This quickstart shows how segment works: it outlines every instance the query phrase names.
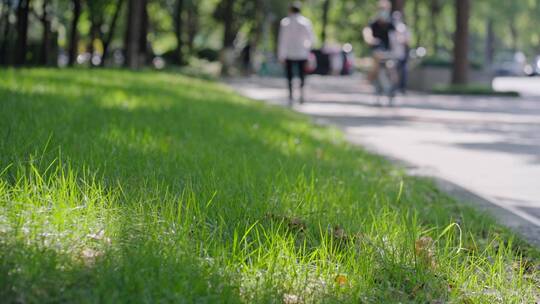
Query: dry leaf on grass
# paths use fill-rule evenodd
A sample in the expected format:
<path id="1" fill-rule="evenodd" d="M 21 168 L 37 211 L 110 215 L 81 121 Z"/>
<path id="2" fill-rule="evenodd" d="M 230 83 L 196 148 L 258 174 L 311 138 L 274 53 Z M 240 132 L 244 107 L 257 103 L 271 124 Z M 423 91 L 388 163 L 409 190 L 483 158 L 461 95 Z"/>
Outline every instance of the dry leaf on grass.
<path id="1" fill-rule="evenodd" d="M 290 229 L 294 231 L 303 232 L 307 229 L 307 227 L 305 223 L 299 218 L 295 217 L 291 217 L 273 214 L 271 213 L 267 213 L 265 217 L 271 220 L 285 223 L 288 227 Z"/>
<path id="2" fill-rule="evenodd" d="M 411 292 L 411 295 L 413 298 L 416 297 L 417 293 L 421 290 L 422 290 L 424 286 L 423 282 L 422 284 L 419 284 L 414 287 Z"/>
<path id="3" fill-rule="evenodd" d="M 291 218 L 288 223 L 289 228 L 293 230 L 297 230 L 301 232 L 305 231 L 306 229 L 306 225 L 301 219 L 297 218 Z"/>
<path id="4" fill-rule="evenodd" d="M 415 241 L 415 249 L 416 255 L 422 259 L 426 264 L 433 268 L 435 268 L 437 265 L 435 258 L 434 249 L 434 242 L 432 238 L 427 236 L 425 236 Z"/>
<path id="5" fill-rule="evenodd" d="M 332 231 L 333 235 L 336 239 L 346 239 L 347 237 L 346 233 L 344 229 L 338 225 L 335 225 Z"/>
<path id="6" fill-rule="evenodd" d="M 338 225 L 337 225 L 333 227 L 331 232 L 333 237 L 338 241 L 342 242 L 346 242 L 353 241 L 355 237 L 354 234 L 352 237 L 348 235 L 344 228 Z"/>
<path id="7" fill-rule="evenodd" d="M 448 293 L 451 293 L 454 288 L 454 285 L 452 283 L 448 283 L 447 289 Z"/>
<path id="8" fill-rule="evenodd" d="M 343 286 L 347 284 L 348 280 L 346 276 L 341 274 L 336 276 L 335 281 L 338 285 Z"/>

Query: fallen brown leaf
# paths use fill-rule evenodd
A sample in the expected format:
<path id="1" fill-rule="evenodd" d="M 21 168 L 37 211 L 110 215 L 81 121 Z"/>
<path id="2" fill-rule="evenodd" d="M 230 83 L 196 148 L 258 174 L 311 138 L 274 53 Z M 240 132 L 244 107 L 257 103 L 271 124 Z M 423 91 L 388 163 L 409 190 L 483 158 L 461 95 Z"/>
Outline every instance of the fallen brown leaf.
<path id="1" fill-rule="evenodd" d="M 346 276 L 341 274 L 336 276 L 335 281 L 338 285 L 342 286 L 346 284 L 347 284 L 348 280 Z"/>
<path id="2" fill-rule="evenodd" d="M 415 241 L 415 249 L 416 255 L 422 259 L 426 264 L 433 268 L 435 268 L 437 265 L 435 258 L 434 249 L 434 242 L 432 238 L 428 236 L 425 236 Z"/>
<path id="3" fill-rule="evenodd" d="M 411 295 L 413 298 L 416 297 L 417 293 L 422 289 L 423 289 L 424 285 L 423 283 L 421 284 L 419 284 L 414 287 L 411 292 Z"/>
<path id="4" fill-rule="evenodd" d="M 338 225 L 335 225 L 333 229 L 333 236 L 338 239 L 343 239 L 347 237 L 346 233 L 344 229 Z"/>
<path id="5" fill-rule="evenodd" d="M 297 230 L 301 232 L 305 231 L 306 230 L 306 226 L 304 222 L 301 219 L 297 218 L 293 218 L 289 220 L 288 225 L 292 230 Z"/>
<path id="6" fill-rule="evenodd" d="M 286 224 L 289 228 L 290 229 L 295 231 L 304 232 L 307 228 L 306 224 L 299 218 L 295 217 L 291 217 L 273 214 L 274 213 L 268 213 L 264 216 L 268 219 L 275 221 L 281 221 Z"/>

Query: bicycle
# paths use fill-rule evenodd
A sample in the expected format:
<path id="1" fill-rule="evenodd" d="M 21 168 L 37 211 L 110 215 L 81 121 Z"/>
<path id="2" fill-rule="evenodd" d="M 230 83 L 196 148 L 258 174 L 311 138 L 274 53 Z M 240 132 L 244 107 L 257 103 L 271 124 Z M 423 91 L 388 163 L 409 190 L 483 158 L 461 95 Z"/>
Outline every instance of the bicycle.
<path id="1" fill-rule="evenodd" d="M 383 105 L 381 101 L 383 97 L 387 99 L 387 105 L 391 107 L 394 105 L 394 100 L 398 87 L 398 81 L 397 60 L 389 56 L 388 57 L 382 58 L 379 62 L 379 70 L 374 82 L 375 89 L 377 97 L 377 101 L 376 102 L 379 107 Z"/>

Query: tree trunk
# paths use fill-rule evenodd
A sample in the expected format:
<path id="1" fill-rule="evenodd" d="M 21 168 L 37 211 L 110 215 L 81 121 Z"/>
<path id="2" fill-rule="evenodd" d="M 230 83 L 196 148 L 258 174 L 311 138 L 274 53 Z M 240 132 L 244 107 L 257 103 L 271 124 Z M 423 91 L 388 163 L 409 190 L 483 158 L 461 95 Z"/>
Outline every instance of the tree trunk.
<path id="1" fill-rule="evenodd" d="M 511 40 L 511 47 L 513 52 L 516 52 L 518 49 L 518 31 L 515 22 L 515 17 L 512 17 L 510 21 L 509 20 L 509 25 Z"/>
<path id="2" fill-rule="evenodd" d="M 404 4 L 405 0 L 392 0 L 392 11 L 398 11 L 403 12 L 404 8 Z"/>
<path id="3" fill-rule="evenodd" d="M 4 28 L 3 27 L 3 23 L 10 20 L 7 20 L 9 12 L 9 0 L 4 0 L 1 2 L 0 21 L 0 29 Z"/>
<path id="4" fill-rule="evenodd" d="M 321 41 L 323 45 L 323 47 L 326 42 L 327 36 L 328 16 L 330 7 L 330 0 L 324 0 L 323 6 L 322 23 Z"/>
<path id="5" fill-rule="evenodd" d="M 495 54 L 495 37 L 494 26 L 494 22 L 492 18 L 489 18 L 486 24 L 486 41 L 485 58 L 485 62 L 486 66 L 491 66 L 494 60 Z"/>
<path id="6" fill-rule="evenodd" d="M 175 33 L 177 42 L 176 51 L 175 50 L 176 56 L 177 64 L 182 65 L 184 64 L 183 48 L 184 44 L 183 34 L 184 16 L 184 0 L 177 0 L 176 3 L 174 18 L 175 26 Z"/>
<path id="7" fill-rule="evenodd" d="M 90 38 L 88 42 L 87 50 L 90 55 L 90 66 L 94 66 L 93 59 L 95 52 L 94 42 L 98 39 L 100 38 L 100 32 L 101 24 L 96 23 L 96 19 L 91 21 L 90 32 Z"/>
<path id="8" fill-rule="evenodd" d="M 68 57 L 69 55 L 68 64 L 69 66 L 73 66 L 75 64 L 78 53 L 78 25 L 82 8 L 82 4 L 81 0 L 72 0 L 73 8 L 73 18 L 71 24 L 70 38 L 69 42 Z"/>
<path id="9" fill-rule="evenodd" d="M 468 54 L 469 34 L 470 1 L 471 0 L 455 0 L 456 18 L 456 31 L 454 37 L 454 61 L 452 77 L 452 84 L 457 85 L 462 85 L 467 83 L 468 70 L 469 66 Z"/>
<path id="10" fill-rule="evenodd" d="M 48 13 L 50 1 L 48 0 L 43 0 L 42 7 L 42 15 L 40 19 L 42 24 L 43 32 L 42 36 L 41 55 L 41 65 L 49 65 L 51 62 L 50 58 L 51 42 L 51 27 L 49 15 Z"/>
<path id="11" fill-rule="evenodd" d="M 20 0 L 19 4 L 17 8 L 17 37 L 15 53 L 15 66 L 24 65 L 26 61 L 27 46 L 28 26 L 28 22 L 30 7 L 30 0 Z"/>
<path id="12" fill-rule="evenodd" d="M 414 25 L 413 23 L 414 34 L 416 37 L 416 46 L 417 48 L 421 46 L 421 39 L 422 35 L 420 33 L 420 0 L 414 0 L 413 15 L 414 13 Z"/>
<path id="13" fill-rule="evenodd" d="M 187 30 L 188 42 L 187 40 L 188 52 L 190 54 L 192 54 L 194 50 L 194 41 L 197 34 L 199 30 L 199 4 L 198 0 L 192 0 L 189 7 L 188 11 L 187 24 L 188 22 Z"/>
<path id="14" fill-rule="evenodd" d="M 118 0 L 117 3 L 113 16 L 111 20 L 111 23 L 109 27 L 109 31 L 103 43 L 103 51 L 102 58 L 100 64 L 101 67 L 105 66 L 105 60 L 107 59 L 109 48 L 115 33 L 116 25 L 123 7 L 124 0 Z"/>
<path id="15" fill-rule="evenodd" d="M 8 7 L 6 1 L 4 1 L 4 6 L 3 4 L 4 10 L 1 16 L 2 17 L 0 20 L 4 21 L 4 23 L 2 39 L 0 47 L 0 64 L 6 65 L 10 62 L 8 57 L 9 53 L 8 51 L 10 44 L 11 24 L 9 21 L 9 16 L 11 12 L 11 10 L 9 6 Z"/>
<path id="16" fill-rule="evenodd" d="M 221 56 L 222 67 L 221 74 L 225 76 L 230 74 L 230 56 L 232 52 L 234 41 L 236 34 L 234 28 L 234 8 L 235 0 L 224 0 L 223 24 L 224 22 L 223 48 Z"/>
<path id="17" fill-rule="evenodd" d="M 3 34 L 5 30 L 9 23 L 10 6 L 10 0 L 4 0 L 1 2 L 0 21 L 0 29 L 4 30 L 4 31 L 0 32 Z M 2 35 L 1 37 L 0 35 L 0 41 L 2 41 L 6 40 L 6 36 Z"/>
<path id="18" fill-rule="evenodd" d="M 148 59 L 148 40 L 147 38 L 149 30 L 149 18 L 148 14 L 147 7 L 148 0 L 142 0 L 141 3 L 142 6 L 139 20 L 141 24 L 140 29 L 141 32 L 139 38 L 139 51 L 138 49 L 139 57 L 139 64 L 145 65 Z"/>
<path id="19" fill-rule="evenodd" d="M 278 52 L 279 38 L 280 26 L 281 24 L 279 18 L 276 18 L 271 24 L 271 30 L 273 38 L 274 53 L 277 57 Z"/>
<path id="20" fill-rule="evenodd" d="M 252 52 L 256 52 L 258 48 L 262 38 L 263 34 L 265 18 L 265 4 L 264 0 L 255 0 L 256 4 L 255 7 L 260 8 L 255 11 L 254 22 L 254 26 L 251 30 L 250 37 L 250 41 L 252 48 Z"/>
<path id="21" fill-rule="evenodd" d="M 141 64 L 140 51 L 141 38 L 143 29 L 142 28 L 143 24 L 141 18 L 144 18 L 143 13 L 145 5 L 145 0 L 129 0 L 128 7 L 126 35 L 125 47 L 126 49 L 125 53 L 126 61 L 125 63 L 127 67 L 134 69 L 138 68 Z"/>
<path id="22" fill-rule="evenodd" d="M 232 47 L 234 42 L 235 37 L 234 26 L 234 6 L 235 0 L 224 0 L 225 1 L 224 14 L 224 32 L 223 45 L 225 48 Z"/>
<path id="23" fill-rule="evenodd" d="M 431 18 L 431 29 L 430 29 L 432 33 L 432 44 L 433 52 L 436 54 L 439 48 L 439 34 L 438 21 L 441 8 L 440 5 L 439 0 L 431 0 L 430 8 Z"/>

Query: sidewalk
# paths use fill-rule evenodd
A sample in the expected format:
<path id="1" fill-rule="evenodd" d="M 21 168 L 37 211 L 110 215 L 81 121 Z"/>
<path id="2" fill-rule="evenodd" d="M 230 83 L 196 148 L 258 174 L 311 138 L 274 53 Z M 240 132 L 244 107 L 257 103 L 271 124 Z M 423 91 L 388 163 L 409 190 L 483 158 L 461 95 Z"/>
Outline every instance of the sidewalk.
<path id="1" fill-rule="evenodd" d="M 359 76 L 351 77 L 315 77 L 310 77 L 306 104 L 293 106 L 295 110 L 312 116 L 317 122 L 337 125 L 343 129 L 350 142 L 361 145 L 372 151 L 402 163 L 409 168 L 411 173 L 435 177 L 442 187 L 463 199 L 476 201 L 483 209 L 488 209 L 503 223 L 521 233 L 532 242 L 540 245 L 540 98 L 511 98 L 441 96 L 415 94 L 398 97 L 394 108 L 381 108 L 373 106 L 376 100 L 369 85 Z M 279 105 L 287 104 L 284 79 L 254 77 L 247 79 L 232 79 L 225 81 L 241 94 L 251 98 Z"/>

